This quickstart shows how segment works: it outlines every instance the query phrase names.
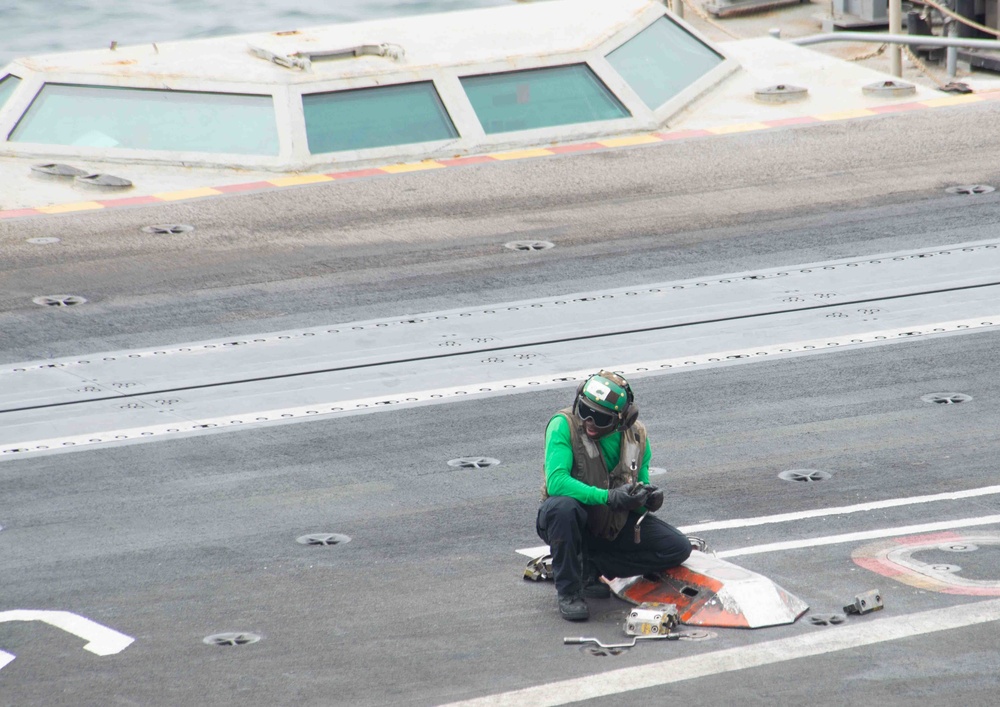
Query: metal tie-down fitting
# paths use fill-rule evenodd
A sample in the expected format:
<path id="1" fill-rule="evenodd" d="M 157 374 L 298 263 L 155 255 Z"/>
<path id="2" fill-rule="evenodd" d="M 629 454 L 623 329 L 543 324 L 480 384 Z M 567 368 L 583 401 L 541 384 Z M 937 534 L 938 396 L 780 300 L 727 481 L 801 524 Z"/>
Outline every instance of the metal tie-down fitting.
<path id="1" fill-rule="evenodd" d="M 675 604 L 647 602 L 641 604 L 631 611 L 625 622 L 625 631 L 633 640 L 625 643 L 606 644 L 594 637 L 564 637 L 564 645 L 592 643 L 601 648 L 608 649 L 629 648 L 634 647 L 639 640 L 678 640 L 684 638 L 696 638 L 694 633 L 673 632 L 672 630 L 679 625 L 679 615 Z"/>
<path id="2" fill-rule="evenodd" d="M 633 636 L 666 635 L 674 628 L 679 625 L 679 614 L 675 604 L 649 602 L 641 604 L 630 612 L 625 622 L 626 635 Z"/>
<path id="3" fill-rule="evenodd" d="M 873 589 L 856 595 L 853 603 L 846 605 L 843 610 L 847 614 L 864 614 L 883 609 L 884 607 L 882 597 L 878 589 Z"/>

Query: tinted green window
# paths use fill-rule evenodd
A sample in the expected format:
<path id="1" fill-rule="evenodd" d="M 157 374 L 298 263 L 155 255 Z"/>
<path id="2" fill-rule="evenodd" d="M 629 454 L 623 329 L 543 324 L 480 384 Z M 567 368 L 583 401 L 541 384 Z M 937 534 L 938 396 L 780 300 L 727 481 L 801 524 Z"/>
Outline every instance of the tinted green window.
<path id="1" fill-rule="evenodd" d="M 303 96 L 303 107 L 310 153 L 314 154 L 434 141 L 454 138 L 458 135 L 432 83 L 428 81 L 401 85 L 356 89 Z"/>
<path id="2" fill-rule="evenodd" d="M 3 106 L 16 89 L 22 79 L 12 75 L 6 75 L 0 82 L 0 108 L 4 107 Z"/>
<path id="3" fill-rule="evenodd" d="M 629 113 L 593 72 L 584 64 L 461 78 L 461 82 L 484 130 L 488 134 L 629 117 Z"/>
<path id="4" fill-rule="evenodd" d="M 661 17 L 637 35 L 607 56 L 608 61 L 639 95 L 649 108 L 656 109 L 723 61 L 722 57 L 666 17 Z"/>
<path id="5" fill-rule="evenodd" d="M 278 155 L 278 135 L 271 96 L 45 84 L 11 135 L 11 141 L 79 146 L 219 153 Z"/>

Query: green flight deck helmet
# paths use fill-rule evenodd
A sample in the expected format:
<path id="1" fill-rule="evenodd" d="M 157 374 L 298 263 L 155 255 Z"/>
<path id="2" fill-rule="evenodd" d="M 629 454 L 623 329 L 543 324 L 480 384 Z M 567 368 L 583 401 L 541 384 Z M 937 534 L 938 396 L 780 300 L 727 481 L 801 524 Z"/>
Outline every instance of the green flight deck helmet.
<path id="1" fill-rule="evenodd" d="M 634 395 L 627 381 L 620 374 L 602 370 L 596 374 L 591 376 L 578 386 L 573 410 L 582 420 L 591 419 L 598 428 L 610 431 L 628 429 L 638 418 L 638 409 L 634 402 Z"/>

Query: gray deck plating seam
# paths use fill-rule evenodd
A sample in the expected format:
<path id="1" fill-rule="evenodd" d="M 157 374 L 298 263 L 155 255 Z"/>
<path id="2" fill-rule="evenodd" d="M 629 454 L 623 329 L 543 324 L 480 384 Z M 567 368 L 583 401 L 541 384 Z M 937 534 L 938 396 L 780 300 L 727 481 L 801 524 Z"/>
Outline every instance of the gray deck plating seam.
<path id="1" fill-rule="evenodd" d="M 724 319 L 822 307 L 830 319 L 885 321 L 885 304 L 846 306 L 847 302 L 870 301 L 920 292 L 979 286 L 995 281 L 1000 270 L 1000 242 L 986 241 L 860 258 L 846 259 L 618 289 L 498 304 L 491 308 L 468 308 L 267 334 L 250 338 L 216 340 L 151 350 L 122 351 L 12 365 L 0 369 L 0 411 L 204 385 L 279 375 L 286 376 L 481 351 L 485 360 L 517 357 L 516 349 L 544 342 L 603 336 Z M 885 283 L 871 289 L 872 276 Z"/>
<path id="2" fill-rule="evenodd" d="M 860 332 L 844 319 L 827 319 L 825 337 L 803 341 L 789 336 L 811 327 L 803 318 L 817 316 L 811 312 L 776 315 L 772 327 L 728 328 L 667 342 L 651 334 L 619 353 L 616 361 L 608 361 L 609 352 L 602 344 L 583 351 L 580 346 L 554 345 L 555 351 L 514 359 L 528 376 L 497 378 L 512 369 L 487 371 L 475 362 L 443 369 L 435 360 L 412 364 L 390 364 L 364 370 L 366 376 L 321 375 L 292 379 L 299 384 L 291 388 L 287 379 L 189 391 L 171 400 L 151 396 L 74 405 L 61 410 L 57 418 L 49 408 L 5 414 L 5 424 L 0 435 L 0 459 L 120 442 L 149 440 L 213 430 L 235 429 L 243 425 L 295 421 L 317 416 L 361 414 L 410 406 L 453 402 L 477 396 L 507 394 L 571 385 L 595 369 L 609 365 L 631 377 L 827 352 L 847 348 L 900 342 L 924 337 L 994 330 L 1000 323 L 993 294 L 977 290 L 978 300 L 961 299 L 968 292 L 912 298 L 932 301 L 892 316 L 896 323 L 908 318 L 907 326 L 878 330 L 872 321 Z M 955 320 L 933 319 L 934 315 L 978 309 L 980 317 Z M 713 346 L 742 340 L 744 348 L 720 349 Z M 663 358 L 664 349 L 679 356 Z M 439 387 L 426 387 L 433 380 Z"/>

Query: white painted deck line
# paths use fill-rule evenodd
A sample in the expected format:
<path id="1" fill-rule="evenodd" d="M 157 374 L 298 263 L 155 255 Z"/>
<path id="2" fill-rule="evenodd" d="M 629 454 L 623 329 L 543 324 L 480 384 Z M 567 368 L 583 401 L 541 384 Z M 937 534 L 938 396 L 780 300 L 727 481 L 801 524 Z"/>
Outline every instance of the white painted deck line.
<path id="1" fill-rule="evenodd" d="M 905 497 L 825 509 L 814 509 L 797 512 L 749 518 L 710 522 L 687 526 L 682 526 L 678 529 L 687 534 L 712 530 L 746 527 L 775 523 L 790 522 L 806 519 L 926 503 L 941 501 L 959 500 L 996 494 L 1000 493 L 1000 484 L 967 490 L 911 497 Z M 515 550 L 519 554 L 533 558 L 548 553 L 549 549 L 547 544 Z"/>
<path id="2" fill-rule="evenodd" d="M 811 518 L 854 513 L 940 501 L 958 500 L 996 494 L 1000 493 L 1000 484 L 968 490 L 886 500 L 824 509 L 819 509 L 758 517 L 701 523 L 681 528 L 684 533 L 694 533 L 715 530 L 745 527 L 793 521 Z"/>
<path id="3" fill-rule="evenodd" d="M 828 545 L 861 541 L 880 538 L 901 536 L 985 525 L 1000 524 L 1000 515 L 985 516 L 937 522 L 828 536 L 823 537 L 750 546 L 716 553 L 719 558 L 733 557 Z"/>
<path id="4" fill-rule="evenodd" d="M 63 630 L 87 641 L 83 649 L 100 656 L 112 655 L 120 652 L 133 643 L 135 639 L 85 617 L 66 611 L 40 610 L 12 610 L 0 612 L 0 623 L 16 621 L 40 621 Z"/>
<path id="5" fill-rule="evenodd" d="M 575 678 L 460 702 L 450 703 L 451 707 L 494 707 L 530 705 L 537 707 L 567 704 L 714 675 L 862 647 L 1000 620 L 1000 600 L 989 601 L 935 609 L 924 612 L 865 621 L 856 625 L 839 626 L 831 630 L 760 643 L 683 658 L 679 658 Z"/>

